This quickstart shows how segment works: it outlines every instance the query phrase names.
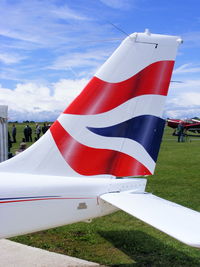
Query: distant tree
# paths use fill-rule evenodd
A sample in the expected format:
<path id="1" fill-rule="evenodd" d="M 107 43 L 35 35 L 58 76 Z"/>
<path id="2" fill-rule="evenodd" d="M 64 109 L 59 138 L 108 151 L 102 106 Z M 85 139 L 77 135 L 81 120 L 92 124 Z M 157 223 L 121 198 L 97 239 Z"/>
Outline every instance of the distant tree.
<path id="1" fill-rule="evenodd" d="M 17 121 L 8 121 L 8 123 L 13 124 L 14 122 L 14 124 L 19 122 Z"/>

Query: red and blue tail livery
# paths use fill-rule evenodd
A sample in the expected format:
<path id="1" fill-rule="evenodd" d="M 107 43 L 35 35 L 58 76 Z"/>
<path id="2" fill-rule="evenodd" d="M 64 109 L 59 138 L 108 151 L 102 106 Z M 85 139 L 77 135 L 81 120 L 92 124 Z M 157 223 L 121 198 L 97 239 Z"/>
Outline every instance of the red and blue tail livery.
<path id="1" fill-rule="evenodd" d="M 165 122 L 162 118 L 163 103 L 167 94 L 173 68 L 174 64 L 175 47 L 169 52 L 161 42 L 157 45 L 148 41 L 148 36 L 144 34 L 139 37 L 133 34 L 132 36 L 128 37 L 91 80 L 82 92 L 64 112 L 54 124 L 51 129 L 51 133 L 56 144 L 61 154 L 69 166 L 76 172 L 81 175 L 104 175 L 106 174 L 116 176 L 136 176 L 151 175 L 154 170 L 162 137 Z M 144 54 L 138 55 L 141 44 L 145 50 Z M 132 69 L 132 62 L 137 63 L 137 69 Z M 105 72 L 104 68 L 109 69 L 110 76 Z M 169 39 L 173 43 L 173 38 Z M 148 54 L 148 57 L 142 58 Z"/>
<path id="2" fill-rule="evenodd" d="M 159 150 L 165 123 L 162 117 L 163 107 L 167 93 L 173 69 L 178 44 L 177 37 L 145 33 L 133 33 L 125 39 L 118 48 L 102 66 L 76 99 L 66 109 L 52 126 L 49 132 L 33 146 L 22 154 L 0 167 L 7 170 L 7 163 L 14 171 L 26 172 L 30 169 L 32 173 L 52 174 L 76 176 L 120 177 L 133 176 L 144 176 L 153 174 Z M 18 162 L 23 160 L 26 163 L 22 166 Z"/>

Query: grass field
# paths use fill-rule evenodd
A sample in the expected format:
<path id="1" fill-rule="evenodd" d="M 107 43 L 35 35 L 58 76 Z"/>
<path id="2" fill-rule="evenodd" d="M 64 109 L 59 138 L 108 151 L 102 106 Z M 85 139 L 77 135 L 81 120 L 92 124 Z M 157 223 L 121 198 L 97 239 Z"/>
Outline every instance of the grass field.
<path id="1" fill-rule="evenodd" d="M 29 235 L 12 238 L 14 241 L 60 253 L 74 256 L 100 263 L 109 266 L 200 266 L 200 250 L 189 247 L 158 231 L 144 223 L 123 212 L 119 211 L 114 214 L 93 220 L 91 224 L 83 223 L 79 223 L 61 227 Z M 159 196 L 194 209 L 200 211 L 200 201 L 199 197 L 200 185 L 200 139 L 191 139 L 183 143 L 178 143 L 176 137 L 171 136 L 172 130 L 166 127 L 156 169 L 155 175 L 148 178 L 147 191 L 155 194 Z M 18 131 L 18 139 L 21 140 L 24 124 L 17 125 Z M 12 148 L 13 152 L 18 147 L 18 143 Z M 31 125 L 34 130 L 36 125 Z"/>

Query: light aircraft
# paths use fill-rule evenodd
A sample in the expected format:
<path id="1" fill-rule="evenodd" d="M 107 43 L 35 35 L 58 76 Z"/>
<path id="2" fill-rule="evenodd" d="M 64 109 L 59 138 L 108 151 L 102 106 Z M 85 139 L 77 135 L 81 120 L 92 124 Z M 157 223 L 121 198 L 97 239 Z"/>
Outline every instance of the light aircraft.
<path id="1" fill-rule="evenodd" d="M 185 120 L 175 119 L 167 119 L 167 125 L 172 128 L 175 129 L 177 129 L 178 125 L 181 124 L 183 125 L 185 131 L 196 132 L 196 133 L 200 133 L 200 121 L 196 119 L 189 119 Z"/>
<path id="2" fill-rule="evenodd" d="M 20 154 L 0 164 L 0 238 L 11 237 L 81 221 L 85 221 L 108 214 L 120 209 L 138 218 L 177 239 L 191 246 L 200 247 L 200 213 L 145 192 L 146 176 L 153 174 L 155 167 L 165 122 L 162 117 L 163 107 L 168 90 L 178 46 L 182 41 L 179 37 L 155 34 L 151 34 L 148 30 L 143 33 L 134 33 L 128 36 L 98 71 L 81 93 L 58 118 L 45 135 L 29 148 Z"/>

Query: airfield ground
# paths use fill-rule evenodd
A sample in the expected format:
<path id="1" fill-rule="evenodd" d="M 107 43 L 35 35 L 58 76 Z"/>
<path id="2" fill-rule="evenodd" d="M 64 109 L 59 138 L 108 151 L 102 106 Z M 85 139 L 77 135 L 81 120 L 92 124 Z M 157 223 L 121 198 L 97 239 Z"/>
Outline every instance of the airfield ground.
<path id="1" fill-rule="evenodd" d="M 119 211 L 111 215 L 96 219 L 90 224 L 84 223 L 80 223 L 61 227 L 29 235 L 13 238 L 12 240 L 28 245 L 71 256 L 95 262 L 109 266 L 191 266 L 200 266 L 200 252 L 198 249 L 189 247 L 158 231 L 144 223 L 123 212 Z M 166 127 L 156 169 L 154 176 L 148 178 L 147 191 L 159 196 L 191 208 L 200 211 L 200 201 L 199 197 L 200 187 L 200 138 L 189 138 L 185 143 L 178 143 L 177 138 L 172 136 L 172 129 Z M 18 140 L 21 140 L 24 124 L 17 124 L 18 132 Z M 16 150 L 19 144 L 14 144 L 12 151 Z M 35 124 L 31 125 L 34 130 Z"/>
<path id="2" fill-rule="evenodd" d="M 90 262 L 65 255 L 56 253 L 25 245 L 5 239 L 0 239 L 0 267 L 96 267 L 101 265 L 91 262 Z"/>

